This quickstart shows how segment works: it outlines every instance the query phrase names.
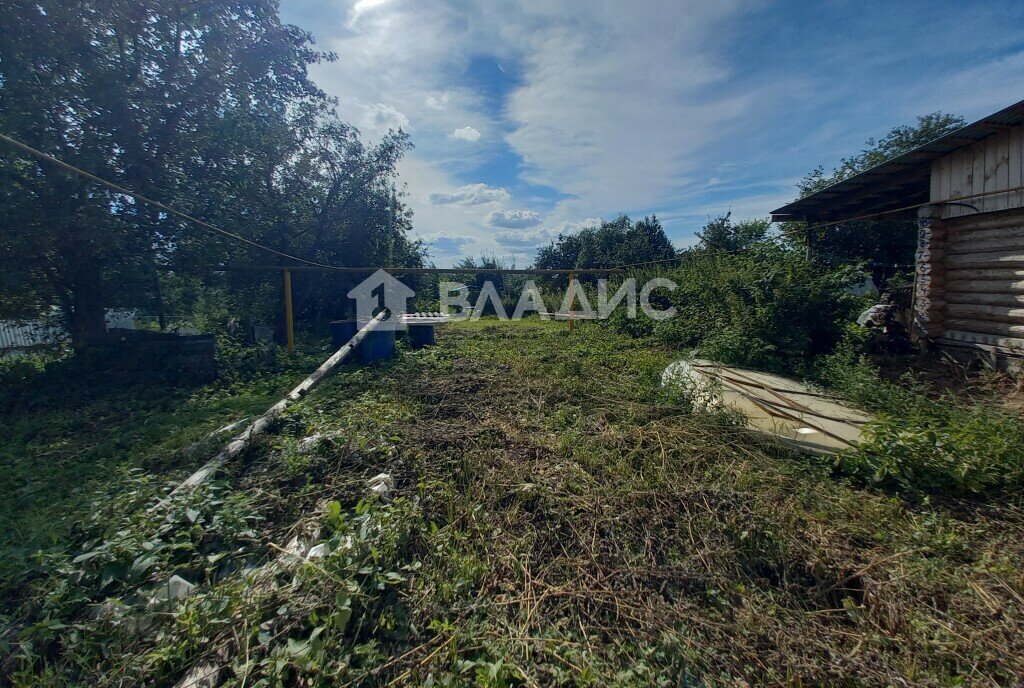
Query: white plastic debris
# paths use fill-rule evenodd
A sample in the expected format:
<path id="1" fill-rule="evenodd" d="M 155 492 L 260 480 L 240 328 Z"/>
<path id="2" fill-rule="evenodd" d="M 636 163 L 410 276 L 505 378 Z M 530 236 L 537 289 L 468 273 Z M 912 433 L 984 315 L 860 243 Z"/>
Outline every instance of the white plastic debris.
<path id="1" fill-rule="evenodd" d="M 195 590 L 196 586 L 177 575 L 173 575 L 165 584 L 158 588 L 156 592 L 147 604 L 150 610 L 168 606 L 172 603 L 186 598 Z"/>
<path id="2" fill-rule="evenodd" d="M 284 548 L 287 554 L 297 557 L 302 557 L 307 550 L 308 544 L 305 540 L 301 539 L 297 536 L 294 536 Z"/>
<path id="3" fill-rule="evenodd" d="M 214 688 L 219 684 L 221 675 L 224 668 L 214 663 L 208 662 L 199 664 L 195 667 L 177 684 L 177 688 Z"/>
<path id="4" fill-rule="evenodd" d="M 321 531 L 319 527 L 313 527 L 303 534 L 294 536 L 284 548 L 286 553 L 296 558 L 301 558 L 308 557 L 312 544 L 319 539 Z"/>
<path id="5" fill-rule="evenodd" d="M 893 306 L 889 304 L 875 304 L 859 315 L 856 321 L 858 325 L 865 327 L 879 327 L 884 326 L 887 317 Z"/>
<path id="6" fill-rule="evenodd" d="M 322 433 L 316 433 L 304 438 L 298 443 L 298 451 L 303 454 L 312 452 L 319 445 L 323 438 Z"/>
<path id="7" fill-rule="evenodd" d="M 306 556 L 308 559 L 312 559 L 321 558 L 326 554 L 326 543 L 322 543 L 315 546 L 310 549 Z"/>
<path id="8" fill-rule="evenodd" d="M 393 489 L 394 483 L 392 476 L 386 473 L 381 473 L 367 481 L 367 486 L 371 493 L 375 494 L 383 498 L 388 498 L 392 489 Z"/>

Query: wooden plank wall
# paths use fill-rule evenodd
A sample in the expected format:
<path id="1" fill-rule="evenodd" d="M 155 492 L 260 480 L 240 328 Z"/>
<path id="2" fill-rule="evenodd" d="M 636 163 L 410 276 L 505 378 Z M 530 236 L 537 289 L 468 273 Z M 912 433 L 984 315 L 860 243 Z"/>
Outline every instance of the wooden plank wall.
<path id="1" fill-rule="evenodd" d="M 1024 182 L 1024 126 L 1018 126 L 992 135 L 978 143 L 961 149 L 937 159 L 932 163 L 930 197 L 933 203 L 984 192 L 989 193 L 1021 186 Z M 1016 191 L 963 200 L 975 206 L 982 212 L 993 212 L 1024 207 L 1024 192 Z M 970 208 L 959 206 L 946 206 L 942 218 L 954 218 L 976 213 Z"/>

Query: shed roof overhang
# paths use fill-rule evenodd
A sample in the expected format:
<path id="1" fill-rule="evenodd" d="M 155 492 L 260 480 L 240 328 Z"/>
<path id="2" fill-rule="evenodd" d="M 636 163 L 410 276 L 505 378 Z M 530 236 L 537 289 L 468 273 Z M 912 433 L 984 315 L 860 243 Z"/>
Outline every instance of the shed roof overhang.
<path id="1" fill-rule="evenodd" d="M 974 144 L 996 133 L 1024 123 L 1024 100 L 998 112 L 927 143 L 904 154 L 859 173 L 773 211 L 772 221 L 802 220 L 812 222 L 834 222 L 882 214 L 891 219 L 910 218 L 916 215 L 913 208 L 905 208 L 929 202 L 931 161 L 959 149 Z"/>

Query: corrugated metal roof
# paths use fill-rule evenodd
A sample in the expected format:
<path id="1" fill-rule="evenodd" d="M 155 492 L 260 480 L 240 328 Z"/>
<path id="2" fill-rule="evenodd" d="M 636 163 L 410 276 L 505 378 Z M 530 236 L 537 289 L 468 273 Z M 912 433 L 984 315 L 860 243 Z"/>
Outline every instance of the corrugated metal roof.
<path id="1" fill-rule="evenodd" d="M 881 212 L 928 201 L 931 161 L 955 150 L 972 145 L 1000 131 L 1024 123 L 1024 99 L 1002 110 L 927 143 L 893 159 L 875 166 L 771 212 L 774 220 L 781 220 L 834 221 Z M 907 215 L 913 216 L 913 211 L 907 211 Z"/>

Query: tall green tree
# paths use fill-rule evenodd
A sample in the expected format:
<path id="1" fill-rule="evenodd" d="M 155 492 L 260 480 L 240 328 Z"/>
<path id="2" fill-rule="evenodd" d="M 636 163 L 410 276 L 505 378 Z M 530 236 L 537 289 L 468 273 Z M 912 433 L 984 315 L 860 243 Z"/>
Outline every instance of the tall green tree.
<path id="1" fill-rule="evenodd" d="M 676 251 L 656 216 L 647 217 L 634 223 L 624 214 L 612 221 L 605 221 L 597 228 L 586 228 L 573 235 L 561 235 L 549 245 L 540 249 L 535 264 L 539 269 L 586 268 L 610 268 L 622 265 L 642 263 L 672 259 L 676 256 Z"/>
<path id="2" fill-rule="evenodd" d="M 913 263 L 916 241 L 916 228 L 913 222 L 884 220 L 848 222 L 813 231 L 814 257 L 823 264 L 831 266 L 868 263 L 876 282 L 882 283 L 897 270 Z M 807 174 L 798 184 L 799 197 L 803 198 L 829 186 L 900 155 L 959 128 L 967 124 L 962 117 L 938 112 L 917 117 L 915 124 L 897 126 L 880 139 L 869 139 L 858 154 L 844 158 L 826 175 L 824 166 L 819 166 Z M 782 234 L 793 246 L 806 247 L 807 236 L 806 223 L 790 222 L 782 226 Z"/>
<path id="3" fill-rule="evenodd" d="M 304 112 L 262 114 L 254 121 L 248 112 L 224 121 L 223 139 L 234 142 L 231 148 L 213 147 L 218 157 L 210 162 L 213 169 L 202 176 L 212 204 L 203 215 L 226 227 L 243 223 L 247 235 L 274 249 L 329 265 L 421 267 L 424 250 L 419 241 L 411 238 L 412 214 L 404 202 L 397 174 L 397 165 L 410 146 L 407 133 L 391 131 L 373 146 L 365 145 L 354 128 L 318 109 Z M 293 276 L 294 305 L 297 316 L 306 319 L 344 316 L 347 303 L 345 293 L 366 275 L 330 272 L 299 272 Z M 291 262 L 274 256 L 258 255 L 234 243 L 221 242 L 218 250 L 212 250 L 207 236 L 192 234 L 190 240 L 179 244 L 170 263 L 179 272 L 208 269 L 222 263 L 272 265 Z M 279 294 L 277 274 L 230 272 L 228 282 L 241 310 L 258 317 L 281 311 L 261 299 L 258 286 L 273 281 L 271 292 Z"/>
<path id="4" fill-rule="evenodd" d="M 723 215 L 709 220 L 697 235 L 699 241 L 698 248 L 711 251 L 736 252 L 747 250 L 763 242 L 767 239 L 772 223 L 766 219 L 756 219 L 732 223 L 730 211 Z"/>
<path id="5" fill-rule="evenodd" d="M 327 97 L 308 79 L 307 66 L 330 57 L 313 49 L 310 34 L 280 21 L 276 0 L 79 0 L 0 0 L 0 129 L 30 145 L 167 204 L 202 215 L 221 202 L 216 192 L 229 185 L 219 166 L 239 140 L 221 136 L 231 126 L 258 126 L 261 118 L 286 119 L 297 110 L 322 110 L 330 106 Z M 188 244 L 220 246 L 219 239 L 196 240 L 196 229 L 47 165 L 4 151 L 0 159 L 0 202 L 5 220 L 0 228 L 0 271 L 4 293 L 22 295 L 2 302 L 21 309 L 60 304 L 75 345 L 84 345 L 104 333 L 104 308 L 110 305 L 139 304 L 152 290 L 154 266 Z M 261 153 L 250 149 L 244 153 L 253 162 Z"/>

